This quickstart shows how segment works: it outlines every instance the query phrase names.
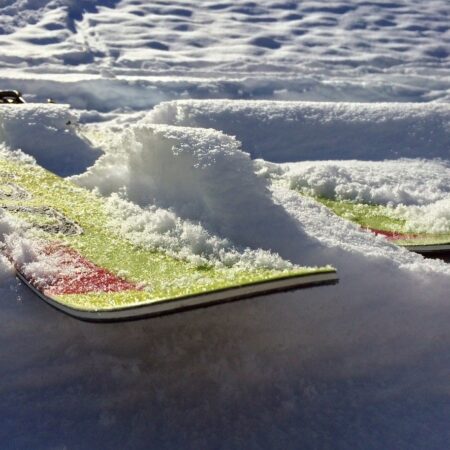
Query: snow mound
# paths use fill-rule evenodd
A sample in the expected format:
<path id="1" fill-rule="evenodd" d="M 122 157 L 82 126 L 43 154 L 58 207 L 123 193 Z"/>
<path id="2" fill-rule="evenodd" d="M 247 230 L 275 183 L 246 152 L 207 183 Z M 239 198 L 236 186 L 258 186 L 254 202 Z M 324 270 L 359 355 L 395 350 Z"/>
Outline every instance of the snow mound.
<path id="1" fill-rule="evenodd" d="M 51 171 L 63 176 L 71 175 L 83 172 L 97 159 L 101 152 L 91 147 L 87 141 L 79 136 L 75 128 L 76 118 L 71 114 L 68 105 L 51 105 L 22 104 L 18 105 L 0 105 L 0 143 L 14 149 L 20 149 L 25 153 L 34 157 L 39 164 Z"/>
<path id="2" fill-rule="evenodd" d="M 276 162 L 307 160 L 344 159 L 378 160 L 406 157 L 448 158 L 450 154 L 450 105 L 441 103 L 418 104 L 406 103 L 354 103 L 298 102 L 209 100 L 179 100 L 160 104 L 146 117 L 150 122 L 184 126 L 214 128 L 237 137 L 254 158 L 261 158 Z"/>
<path id="3" fill-rule="evenodd" d="M 271 249 L 286 256 L 291 245 L 289 236 L 295 234 L 303 245 L 309 241 L 280 206 L 273 202 L 267 180 L 255 174 L 253 163 L 248 154 L 242 151 L 239 141 L 218 131 L 207 129 L 138 124 L 125 129 L 119 128 L 98 127 L 89 133 L 90 138 L 105 150 L 105 155 L 98 159 L 95 165 L 83 174 L 72 178 L 76 182 L 91 189 L 96 188 L 103 196 L 119 191 L 127 199 L 142 207 L 153 205 L 162 208 L 171 208 L 179 217 L 200 222 L 212 233 L 229 238 L 235 244 L 244 247 Z M 296 263 L 300 259 L 296 254 Z"/>

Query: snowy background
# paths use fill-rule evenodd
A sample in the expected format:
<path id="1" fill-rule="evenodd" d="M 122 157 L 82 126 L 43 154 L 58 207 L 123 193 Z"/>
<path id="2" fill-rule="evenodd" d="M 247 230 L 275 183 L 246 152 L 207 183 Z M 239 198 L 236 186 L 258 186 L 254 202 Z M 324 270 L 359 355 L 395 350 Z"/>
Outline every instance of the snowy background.
<path id="1" fill-rule="evenodd" d="M 421 227 L 450 232 L 450 10 L 448 0 L 346 1 L 299 1 L 277 0 L 248 1 L 42 0 L 0 0 L 0 88 L 21 90 L 30 105 L 0 107 L 0 140 L 7 152 L 20 149 L 46 168 L 109 197 L 119 216 L 129 210 L 140 224 L 140 239 L 164 239 L 164 223 L 189 223 L 193 228 L 188 245 L 178 242 L 192 256 L 206 251 L 205 242 L 225 240 L 240 249 L 268 250 L 298 265 L 335 265 L 341 280 L 333 295 L 350 302 L 346 313 L 363 321 L 367 333 L 361 338 L 342 309 L 332 309 L 330 288 L 310 295 L 327 302 L 331 319 L 322 317 L 324 329 L 333 330 L 343 347 L 362 355 L 378 338 L 383 327 L 383 346 L 393 340 L 403 351 L 402 355 L 431 355 L 450 339 L 443 320 L 449 316 L 450 266 L 398 248 L 338 218 L 312 200 L 300 197 L 291 187 L 306 187 L 317 194 L 409 207 L 410 220 Z M 295 402 L 319 396 L 315 387 L 289 393 L 289 386 L 279 389 L 284 400 L 278 432 L 272 429 L 270 436 L 297 437 L 298 428 L 283 428 L 289 412 L 298 411 Z M 18 285 L 6 260 L 0 261 L 2 298 L 8 303 L 28 294 Z M 223 394 L 230 403 L 236 394 L 233 364 L 226 358 L 217 360 L 214 369 L 227 375 Z M 258 440 L 249 445 L 231 417 L 210 429 L 228 430 L 236 439 L 234 447 L 258 448 Z M 271 311 L 290 332 L 309 325 L 298 315 Z M 360 368 L 375 358 L 380 367 L 392 366 L 392 356 L 378 359 L 373 354 L 351 364 Z M 374 316 L 356 312 L 388 302 L 387 312 Z M 276 369 L 260 375 L 266 383 L 274 382 Z M 401 321 L 405 305 L 415 308 L 405 323 Z M 248 373 L 261 369 L 261 361 L 249 361 Z M 239 393 L 252 399 L 251 381 Z M 236 325 L 242 336 L 250 325 L 243 320 Z M 245 305 L 244 317 L 262 314 Z M 293 377 L 298 364 L 284 361 L 296 368 L 277 379 Z M 244 424 L 262 433 L 258 425 L 241 417 Z M 218 313 L 211 313 L 210 321 L 220 328 Z M 448 368 L 438 366 L 437 385 Z M 312 433 L 302 437 L 313 446 L 317 442 Z M 113 423 L 110 410 L 99 422 Z M 276 352 L 278 347 L 265 342 L 266 352 Z M 327 345 L 316 342 L 322 355 L 327 355 Z M 441 448 L 442 440 L 437 439 L 429 448 Z M 50 97 L 60 105 L 42 105 Z M 201 416 L 209 410 L 203 405 L 197 412 Z M 235 348 L 225 337 L 225 349 Z M 272 411 L 271 407 L 261 404 L 261 411 Z M 353 374 L 351 366 L 339 373 Z M 327 400 L 333 399 L 328 383 Z M 114 203 L 119 192 L 123 203 Z M 188 340 L 183 344 L 190 348 L 195 344 Z M 166 405 L 171 415 L 177 409 Z M 153 348 L 160 357 L 168 355 Z M 167 248 L 178 248 L 172 241 Z M 125 232 L 136 233 L 131 226 Z"/>

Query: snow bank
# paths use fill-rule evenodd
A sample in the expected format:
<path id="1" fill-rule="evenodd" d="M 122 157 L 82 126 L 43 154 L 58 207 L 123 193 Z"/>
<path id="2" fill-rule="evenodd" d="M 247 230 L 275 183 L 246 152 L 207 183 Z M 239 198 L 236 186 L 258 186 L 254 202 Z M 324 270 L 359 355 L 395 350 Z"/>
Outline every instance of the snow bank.
<path id="1" fill-rule="evenodd" d="M 6 145 L 15 150 L 20 149 L 25 153 L 34 157 L 40 165 L 62 176 L 72 175 L 82 172 L 96 160 L 101 152 L 91 147 L 89 143 L 78 135 L 75 128 L 76 119 L 70 112 L 67 105 L 49 105 L 21 104 L 19 105 L 0 105 L 0 143 Z"/>
<path id="2" fill-rule="evenodd" d="M 214 128 L 237 137 L 254 158 L 261 158 L 276 162 L 307 160 L 346 159 L 377 160 L 407 157 L 448 158 L 450 154 L 450 104 L 417 104 L 407 103 L 397 104 L 379 103 L 375 104 L 351 103 L 303 102 L 247 101 L 218 101 L 182 100 L 160 104 L 147 116 L 150 122 L 185 126 Z"/>

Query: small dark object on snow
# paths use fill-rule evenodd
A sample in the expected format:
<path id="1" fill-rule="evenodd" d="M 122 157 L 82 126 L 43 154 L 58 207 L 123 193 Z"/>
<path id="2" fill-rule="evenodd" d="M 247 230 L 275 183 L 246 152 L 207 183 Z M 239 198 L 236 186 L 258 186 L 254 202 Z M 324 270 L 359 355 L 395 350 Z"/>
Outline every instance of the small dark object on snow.
<path id="1" fill-rule="evenodd" d="M 15 90 L 9 90 L 5 91 L 0 91 L 0 104 L 21 104 L 26 103 L 24 99 L 23 100 L 22 95 L 19 91 Z"/>

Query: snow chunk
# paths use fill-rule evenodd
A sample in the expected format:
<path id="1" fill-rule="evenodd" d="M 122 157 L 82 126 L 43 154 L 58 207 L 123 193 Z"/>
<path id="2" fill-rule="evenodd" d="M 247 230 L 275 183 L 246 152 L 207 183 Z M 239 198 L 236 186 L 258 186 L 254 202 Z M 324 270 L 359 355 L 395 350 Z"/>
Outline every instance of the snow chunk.
<path id="1" fill-rule="evenodd" d="M 396 217 L 406 220 L 406 226 L 407 230 L 412 232 L 435 233 L 450 233 L 450 197 L 449 197 L 428 205 L 418 206 L 411 206 L 399 205 L 393 210 L 391 214 Z"/>
<path id="2" fill-rule="evenodd" d="M 286 172 L 281 176 L 290 187 L 309 195 L 341 200 L 348 200 L 362 203 L 387 205 L 385 212 L 392 217 L 406 220 L 404 231 L 434 233 L 450 233 L 450 167 L 448 161 L 438 160 L 415 160 L 401 159 L 394 161 L 373 162 L 357 161 L 336 161 L 289 163 L 283 166 Z"/>
<path id="3" fill-rule="evenodd" d="M 0 105 L 0 142 L 13 149 L 20 149 L 25 153 L 34 157 L 39 164 L 51 171 L 63 176 L 71 175 L 83 172 L 88 167 L 98 158 L 101 152 L 97 149 L 92 148 L 88 142 L 77 134 L 75 127 L 76 117 L 72 115 L 67 105 L 53 105 L 22 104 L 18 105 Z"/>

